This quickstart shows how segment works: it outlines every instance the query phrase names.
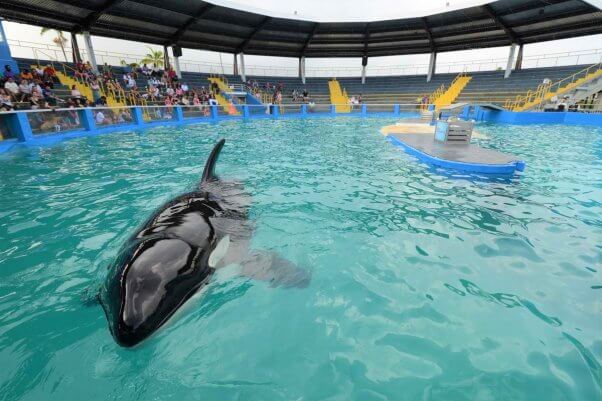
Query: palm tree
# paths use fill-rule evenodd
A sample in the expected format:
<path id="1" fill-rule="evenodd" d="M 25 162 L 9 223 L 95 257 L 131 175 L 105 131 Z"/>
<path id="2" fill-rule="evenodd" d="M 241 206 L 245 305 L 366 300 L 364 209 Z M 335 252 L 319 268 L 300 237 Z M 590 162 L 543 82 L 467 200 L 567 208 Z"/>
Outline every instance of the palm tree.
<path id="1" fill-rule="evenodd" d="M 146 54 L 144 58 L 140 61 L 140 64 L 148 64 L 159 67 L 162 67 L 164 63 L 164 55 L 163 51 L 157 50 L 153 50 L 152 48 L 148 47 L 148 48 L 150 52 Z"/>
<path id="2" fill-rule="evenodd" d="M 53 29 L 47 28 L 42 28 L 40 34 L 42 36 L 48 32 L 51 31 L 55 32 L 57 36 L 51 40 L 55 43 L 55 44 L 61 47 L 65 60 L 65 62 L 69 62 L 68 61 L 65 49 L 65 45 L 67 44 L 68 40 L 64 35 L 62 31 L 60 30 Z"/>

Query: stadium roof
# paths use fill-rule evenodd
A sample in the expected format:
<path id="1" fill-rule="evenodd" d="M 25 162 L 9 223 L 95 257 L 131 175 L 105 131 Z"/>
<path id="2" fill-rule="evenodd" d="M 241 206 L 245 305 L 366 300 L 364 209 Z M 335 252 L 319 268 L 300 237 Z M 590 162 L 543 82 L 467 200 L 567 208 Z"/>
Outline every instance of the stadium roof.
<path id="1" fill-rule="evenodd" d="M 1 0 L 0 5 L 0 16 L 9 20 L 69 31 L 88 30 L 94 35 L 164 45 L 176 44 L 186 48 L 270 56 L 301 57 L 366 57 L 452 51 L 546 41 L 602 33 L 602 13 L 599 8 L 583 0 L 503 0 L 421 17 L 368 22 L 316 22 L 277 17 L 240 10 L 197 0 Z"/>

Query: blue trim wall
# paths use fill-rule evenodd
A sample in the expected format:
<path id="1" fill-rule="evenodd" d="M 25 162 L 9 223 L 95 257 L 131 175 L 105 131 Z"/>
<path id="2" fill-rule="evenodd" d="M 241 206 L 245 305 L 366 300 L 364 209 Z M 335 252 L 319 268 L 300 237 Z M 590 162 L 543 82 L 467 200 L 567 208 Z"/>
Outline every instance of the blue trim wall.
<path id="1" fill-rule="evenodd" d="M 277 105 L 273 106 L 272 114 L 265 114 L 264 106 L 256 107 L 262 110 L 262 114 L 254 114 L 250 109 L 256 108 L 243 105 L 241 114 L 236 116 L 220 115 L 218 106 L 211 106 L 211 115 L 207 117 L 185 117 L 181 107 L 175 106 L 172 120 L 144 121 L 141 107 L 132 107 L 132 123 L 104 126 L 96 126 L 92 109 L 77 109 L 83 128 L 67 131 L 53 132 L 38 134 L 33 134 L 29 121 L 25 112 L 0 113 L 0 118 L 4 119 L 13 137 L 0 141 L 0 153 L 5 152 L 16 146 L 23 145 L 33 145 L 53 143 L 67 139 L 116 132 L 122 132 L 142 129 L 159 126 L 183 125 L 201 123 L 217 123 L 221 121 L 236 120 L 263 119 L 319 118 L 332 118 L 333 114 L 329 111 L 321 112 L 309 112 L 306 105 L 301 105 L 298 113 L 291 113 L 281 114 Z M 399 108 L 395 107 L 393 112 L 361 113 L 338 114 L 339 116 L 352 117 L 390 117 L 397 116 L 409 118 L 418 117 L 419 113 L 400 113 Z"/>
<path id="2" fill-rule="evenodd" d="M 571 112 L 516 112 L 501 110 L 496 110 L 476 105 L 471 112 L 468 105 L 461 115 L 464 118 L 487 122 L 523 125 L 528 124 L 554 124 L 577 125 L 602 126 L 602 114 Z"/>
<path id="3" fill-rule="evenodd" d="M 393 117 L 414 118 L 419 117 L 419 112 L 400 112 L 400 105 L 394 105 L 391 112 L 370 112 L 364 104 L 358 113 L 344 113 L 338 114 L 332 110 L 321 112 L 309 112 L 307 105 L 301 105 L 298 113 L 292 113 L 280 114 L 278 106 L 274 106 L 273 114 L 266 114 L 263 107 L 252 107 L 243 104 L 241 114 L 237 116 L 219 115 L 218 106 L 211 106 L 211 117 L 185 117 L 182 108 L 176 106 L 172 120 L 144 121 L 142 109 L 138 107 L 132 108 L 132 123 L 97 127 L 94 121 L 92 109 L 78 109 L 83 128 L 75 130 L 42 134 L 33 134 L 26 113 L 22 112 L 0 113 L 0 118 L 4 119 L 11 133 L 11 138 L 0 141 L 0 154 L 20 144 L 31 145 L 53 142 L 71 138 L 122 131 L 129 131 L 158 126 L 168 126 L 201 123 L 215 123 L 230 120 L 270 119 L 313 118 L 331 118 L 335 116 L 355 117 L 359 118 L 368 117 L 379 117 L 388 118 Z M 460 117 L 488 122 L 512 124 L 557 124 L 602 126 L 602 114 L 573 113 L 569 112 L 556 113 L 552 112 L 516 112 L 492 110 L 479 106 L 467 106 Z M 255 108 L 260 108 L 262 113 L 252 113 Z"/>

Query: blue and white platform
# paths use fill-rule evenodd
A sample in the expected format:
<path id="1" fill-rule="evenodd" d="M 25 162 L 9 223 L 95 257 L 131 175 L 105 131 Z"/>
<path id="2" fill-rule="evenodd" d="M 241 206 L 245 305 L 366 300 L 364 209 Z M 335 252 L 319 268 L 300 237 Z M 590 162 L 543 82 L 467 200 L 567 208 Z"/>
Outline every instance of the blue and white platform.
<path id="1" fill-rule="evenodd" d="M 466 139 L 455 140 L 450 136 L 448 140 L 445 133 L 449 130 L 446 122 L 438 122 L 436 131 L 434 136 L 422 133 L 392 133 L 387 135 L 387 140 L 425 163 L 448 169 L 455 169 L 474 173 L 503 175 L 512 174 L 518 171 L 524 171 L 526 164 L 516 156 L 480 147 L 470 143 L 470 136 Z"/>

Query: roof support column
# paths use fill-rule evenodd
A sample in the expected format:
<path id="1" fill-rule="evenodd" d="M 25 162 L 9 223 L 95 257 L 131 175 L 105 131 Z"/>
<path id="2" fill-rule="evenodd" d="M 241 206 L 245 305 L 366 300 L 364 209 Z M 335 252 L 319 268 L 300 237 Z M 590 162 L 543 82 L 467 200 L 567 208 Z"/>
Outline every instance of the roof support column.
<path id="1" fill-rule="evenodd" d="M 509 54 L 506 68 L 504 76 L 505 79 L 509 78 L 511 74 L 512 69 L 514 62 L 514 57 L 517 45 L 514 43 L 510 46 L 510 50 Z"/>
<path id="2" fill-rule="evenodd" d="M 234 53 L 233 62 L 233 75 L 235 75 L 235 76 L 239 74 L 238 61 L 238 54 L 236 53 Z"/>
<path id="3" fill-rule="evenodd" d="M 82 60 L 81 55 L 78 44 L 76 34 L 75 32 L 71 32 L 71 37 L 72 53 L 73 63 L 76 64 L 81 62 Z"/>
<path id="4" fill-rule="evenodd" d="M 523 53 L 523 44 L 520 44 L 517 58 L 516 63 L 515 70 L 517 70 L 517 71 L 522 69 Z"/>
<path id="5" fill-rule="evenodd" d="M 240 75 L 243 82 L 246 82 L 246 74 L 245 67 L 244 54 L 242 51 L 240 54 Z"/>
<path id="6" fill-rule="evenodd" d="M 304 85 L 306 83 L 305 64 L 305 56 L 301 56 L 299 59 L 299 77 Z"/>
<path id="7" fill-rule="evenodd" d="M 180 66 L 179 61 L 179 57 L 178 57 L 174 55 L 173 59 L 174 63 L 174 67 L 177 78 L 180 79 L 182 78 Z M 173 51 L 173 48 L 172 49 Z"/>
<path id="8" fill-rule="evenodd" d="M 362 84 L 365 84 L 366 80 L 366 69 L 368 62 L 368 58 L 369 57 L 365 56 L 363 57 L 362 58 L 362 69 L 361 80 Z"/>
<path id="9" fill-rule="evenodd" d="M 166 46 L 164 46 L 163 51 L 164 65 L 164 69 L 167 71 L 171 69 L 171 68 L 168 51 L 168 47 Z"/>
<path id="10" fill-rule="evenodd" d="M 427 82 L 430 82 L 432 78 L 435 73 L 436 67 L 436 59 L 437 53 L 434 51 L 430 53 L 429 65 L 428 67 L 427 78 Z"/>
<path id="11" fill-rule="evenodd" d="M 98 75 L 98 68 L 96 60 L 92 43 L 90 33 L 89 31 L 84 31 L 83 34 L 86 50 L 88 57 L 90 63 L 94 72 Z"/>

